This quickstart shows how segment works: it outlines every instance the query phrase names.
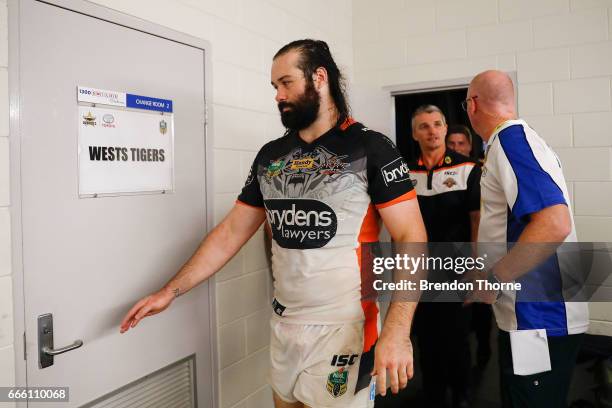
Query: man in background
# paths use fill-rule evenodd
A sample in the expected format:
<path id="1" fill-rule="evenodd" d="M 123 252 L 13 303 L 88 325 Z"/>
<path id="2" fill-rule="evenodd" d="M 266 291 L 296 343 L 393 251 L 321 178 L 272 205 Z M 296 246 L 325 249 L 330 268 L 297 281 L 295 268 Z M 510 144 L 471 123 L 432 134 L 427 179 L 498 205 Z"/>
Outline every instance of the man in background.
<path id="1" fill-rule="evenodd" d="M 461 125 L 456 124 L 454 125 L 449 125 L 448 128 L 446 138 L 446 146 L 447 148 L 463 155 L 467 157 L 471 157 L 472 145 L 472 136 L 470 131 L 468 127 Z"/>
<path id="2" fill-rule="evenodd" d="M 416 109 L 412 116 L 412 136 L 420 145 L 421 157 L 408 164 L 417 193 L 420 208 L 430 243 L 451 242 L 468 242 L 477 240 L 480 199 L 480 168 L 467 157 L 446 148 L 445 139 L 447 128 L 445 116 L 437 106 L 425 105 Z M 446 390 L 451 387 L 453 408 L 469 407 L 468 393 L 471 364 L 468 336 L 470 331 L 470 309 L 457 302 L 428 302 L 420 301 L 415 318 L 415 322 L 423 380 L 426 408 L 446 407 Z M 458 275 L 450 278 L 456 279 Z"/>

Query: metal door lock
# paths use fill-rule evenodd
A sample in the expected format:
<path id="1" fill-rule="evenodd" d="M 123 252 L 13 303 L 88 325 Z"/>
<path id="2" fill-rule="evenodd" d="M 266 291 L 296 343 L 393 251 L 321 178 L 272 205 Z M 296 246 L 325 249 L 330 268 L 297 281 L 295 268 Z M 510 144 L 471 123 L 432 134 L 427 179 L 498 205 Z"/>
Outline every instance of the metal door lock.
<path id="1" fill-rule="evenodd" d="M 83 340 L 76 340 L 73 344 L 56 349 L 54 349 L 53 334 L 53 318 L 52 314 L 46 314 L 38 317 L 38 337 L 39 359 L 39 368 L 43 369 L 54 364 L 54 356 L 60 354 L 76 349 L 83 345 Z"/>

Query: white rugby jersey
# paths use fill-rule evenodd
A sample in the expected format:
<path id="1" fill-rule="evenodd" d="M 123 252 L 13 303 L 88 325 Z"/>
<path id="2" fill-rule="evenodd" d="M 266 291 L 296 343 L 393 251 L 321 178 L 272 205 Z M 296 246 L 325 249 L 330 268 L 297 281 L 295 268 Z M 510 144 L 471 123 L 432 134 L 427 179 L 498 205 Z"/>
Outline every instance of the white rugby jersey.
<path id="1" fill-rule="evenodd" d="M 563 204 L 568 206 L 572 220 L 572 231 L 564 242 L 575 242 L 577 238 L 566 184 L 559 159 L 542 138 L 522 120 L 509 120 L 497 127 L 489 141 L 481 178 L 481 216 L 478 239 L 482 243 L 516 242 L 529 221 L 530 214 L 554 205 Z M 588 326 L 588 304 L 580 302 L 565 302 L 562 296 L 563 279 L 568 273 L 562 273 L 569 265 L 564 261 L 560 262 L 558 253 L 542 265 L 517 280 L 524 288 L 520 291 L 504 291 L 500 298 L 493 306 L 498 326 L 505 331 L 528 329 L 546 329 L 549 336 L 559 336 L 586 332 Z M 521 301 L 521 293 L 535 290 L 545 279 L 548 290 L 554 284 L 560 301 L 532 302 Z"/>
<path id="2" fill-rule="evenodd" d="M 360 243 L 378 241 L 379 217 L 377 210 L 416 197 L 405 161 L 389 139 L 349 118 L 311 143 L 304 142 L 295 131 L 264 145 L 255 159 L 250 174 L 238 199 L 240 203 L 264 209 L 273 234 L 272 256 L 275 296 L 273 307 L 276 317 L 290 323 L 311 324 L 337 324 L 368 320 L 374 322 L 378 311 L 374 302 L 362 302 L 365 293 L 372 291 L 371 276 L 361 276 L 359 260 Z"/>

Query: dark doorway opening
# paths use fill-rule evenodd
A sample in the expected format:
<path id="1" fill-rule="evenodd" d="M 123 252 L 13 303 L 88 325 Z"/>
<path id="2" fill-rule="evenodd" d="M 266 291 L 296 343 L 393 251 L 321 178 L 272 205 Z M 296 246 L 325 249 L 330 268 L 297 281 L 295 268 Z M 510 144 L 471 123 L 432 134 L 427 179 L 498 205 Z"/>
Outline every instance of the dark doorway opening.
<path id="1" fill-rule="evenodd" d="M 473 139 L 471 156 L 474 158 L 483 158 L 483 146 L 482 139 L 474 131 L 471 127 L 467 114 L 461 107 L 461 102 L 465 99 L 467 91 L 467 87 L 461 88 L 421 92 L 397 95 L 394 97 L 395 101 L 396 143 L 398 148 L 407 161 L 415 160 L 420 154 L 420 150 L 417 142 L 412 138 L 411 117 L 413 113 L 419 106 L 431 104 L 436 106 L 441 109 L 445 116 L 448 125 L 460 124 L 468 127 L 472 133 Z"/>

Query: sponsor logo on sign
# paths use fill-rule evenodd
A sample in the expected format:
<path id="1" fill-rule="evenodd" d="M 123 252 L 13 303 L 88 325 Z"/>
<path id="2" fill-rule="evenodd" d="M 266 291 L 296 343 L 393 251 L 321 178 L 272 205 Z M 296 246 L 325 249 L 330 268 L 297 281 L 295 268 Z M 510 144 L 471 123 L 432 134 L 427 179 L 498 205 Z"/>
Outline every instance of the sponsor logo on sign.
<path id="1" fill-rule="evenodd" d="M 96 120 L 96 116 L 94 115 L 90 112 L 86 113 L 88 114 L 83 115 L 83 124 L 87 126 L 93 126 L 95 127 L 97 123 Z"/>
<path id="2" fill-rule="evenodd" d="M 387 164 L 381 168 L 381 172 L 386 186 L 388 186 L 392 183 L 396 183 L 405 181 L 409 179 L 409 170 L 408 166 L 402 158 L 400 157 Z"/>
<path id="3" fill-rule="evenodd" d="M 305 249 L 320 248 L 324 246 L 335 236 L 337 228 L 337 217 L 331 207 L 318 200 L 306 199 L 293 200 L 289 199 L 272 199 L 265 201 L 266 217 L 272 229 L 274 239 L 281 247 L 292 249 Z"/>
<path id="4" fill-rule="evenodd" d="M 104 114 L 102 118 L 102 126 L 108 128 L 114 128 L 117 126 L 114 124 L 115 120 L 114 116 L 111 114 Z"/>
<path id="5" fill-rule="evenodd" d="M 168 127 L 167 123 L 166 121 L 162 119 L 159 123 L 159 130 L 162 135 L 164 135 L 167 133 Z"/>
<path id="6" fill-rule="evenodd" d="M 451 188 L 458 183 L 452 177 L 448 177 L 443 183 L 445 185 L 449 188 Z"/>
<path id="7" fill-rule="evenodd" d="M 326 389 L 335 399 L 345 394 L 347 390 L 348 376 L 348 372 L 343 369 L 345 368 L 340 368 L 340 369 L 330 374 L 327 379 Z"/>
<path id="8" fill-rule="evenodd" d="M 331 362 L 331 365 L 339 367 L 350 366 L 354 364 L 357 357 L 359 357 L 359 354 L 343 354 L 339 355 L 334 355 Z"/>
<path id="9" fill-rule="evenodd" d="M 314 163 L 315 163 L 313 158 L 304 158 L 302 159 L 294 159 L 291 163 L 290 169 L 293 170 L 306 169 L 310 169 L 314 167 Z"/>

